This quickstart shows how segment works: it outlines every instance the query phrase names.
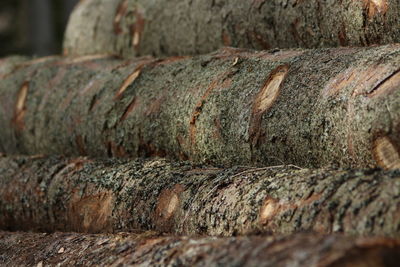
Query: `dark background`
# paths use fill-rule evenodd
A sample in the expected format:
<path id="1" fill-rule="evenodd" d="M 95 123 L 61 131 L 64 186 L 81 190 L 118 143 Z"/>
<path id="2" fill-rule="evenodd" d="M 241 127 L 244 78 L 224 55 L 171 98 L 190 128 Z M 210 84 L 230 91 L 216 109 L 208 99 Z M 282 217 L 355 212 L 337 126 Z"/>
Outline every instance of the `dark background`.
<path id="1" fill-rule="evenodd" d="M 75 5 L 80 0 L 0 0 L 0 57 L 13 54 L 43 56 L 62 53 L 62 42 L 63 36 L 69 15 Z"/>

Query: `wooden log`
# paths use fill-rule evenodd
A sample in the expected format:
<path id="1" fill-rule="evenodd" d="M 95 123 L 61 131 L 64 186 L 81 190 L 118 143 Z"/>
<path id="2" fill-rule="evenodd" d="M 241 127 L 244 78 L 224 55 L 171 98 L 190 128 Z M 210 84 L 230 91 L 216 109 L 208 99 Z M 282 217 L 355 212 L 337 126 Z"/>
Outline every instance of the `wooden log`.
<path id="1" fill-rule="evenodd" d="M 219 165 L 267 165 L 293 164 L 303 167 L 317 167 L 333 164 L 341 166 L 399 168 L 400 122 L 400 75 L 398 67 L 400 60 L 400 45 L 394 44 L 381 47 L 270 51 L 257 52 L 226 48 L 211 54 L 188 58 L 179 57 L 163 59 L 142 58 L 122 60 L 105 55 L 96 55 L 74 58 L 62 58 L 52 57 L 26 62 L 0 80 L 0 151 L 7 153 L 85 155 L 96 156 L 164 156 Z"/>
<path id="2" fill-rule="evenodd" d="M 325 236 L 313 234 L 299 234 L 287 237 L 263 237 L 259 236 L 247 237 L 214 238 L 208 237 L 185 237 L 161 236 L 154 233 L 147 233 L 129 234 L 123 233 L 112 235 L 94 235 L 71 233 L 42 234 L 38 233 L 16 233 L 0 232 L 0 264 L 7 266 L 53 266 L 60 265 L 77 266 L 200 266 L 317 266 L 321 267 L 332 266 L 397 266 L 400 259 L 400 244 L 398 240 L 378 238 L 363 238 L 353 239 L 338 235 Z"/>
<path id="3" fill-rule="evenodd" d="M 259 49 L 304 47 L 308 48 L 342 46 L 364 46 L 374 44 L 387 44 L 400 42 L 400 3 L 396 0 L 342 0 L 308 1 L 290 0 L 286 1 L 276 0 L 254 0 L 250 1 L 234 0 L 227 1 L 203 0 L 171 0 L 167 1 L 127 0 L 112 1 L 104 0 L 86 0 L 80 2 L 71 16 L 64 40 L 64 53 L 70 55 L 81 55 L 97 53 L 112 53 L 125 56 L 154 55 L 161 56 L 166 55 L 170 56 L 208 53 L 224 46 Z"/>
<path id="4" fill-rule="evenodd" d="M 7 57 L 0 59 L 0 79 L 1 79 L 8 75 L 16 69 L 21 64 L 22 64 L 30 59 L 30 58 L 22 56 L 11 56 Z"/>
<path id="5" fill-rule="evenodd" d="M 9 158 L 4 156 L 0 161 L 0 229 L 50 232 L 59 231 L 87 232 L 91 233 L 146 230 L 179 234 L 225 236 L 262 233 L 288 234 L 299 231 L 313 230 L 322 233 L 342 232 L 352 235 L 382 235 L 400 237 L 400 171 L 364 170 L 306 169 L 284 166 L 259 168 L 237 167 L 225 169 L 191 164 L 187 162 L 169 162 L 163 159 L 129 161 L 120 159 L 100 160 L 89 160 L 85 158 L 66 159 L 58 157 L 48 158 L 38 156 L 33 158 L 21 157 Z"/>

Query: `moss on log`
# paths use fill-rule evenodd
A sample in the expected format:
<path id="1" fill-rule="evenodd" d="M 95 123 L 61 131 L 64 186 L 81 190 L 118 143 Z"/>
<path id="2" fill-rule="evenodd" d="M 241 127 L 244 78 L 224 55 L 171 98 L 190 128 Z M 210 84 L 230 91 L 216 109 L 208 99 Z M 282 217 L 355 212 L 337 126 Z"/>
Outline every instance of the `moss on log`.
<path id="1" fill-rule="evenodd" d="M 288 237 L 235 237 L 227 238 L 162 236 L 152 233 L 127 234 L 123 233 L 112 235 L 94 235 L 71 233 L 40 234 L 36 233 L 14 233 L 0 232 L 0 264 L 4 265 L 43 266 L 51 265 L 86 266 L 174 266 L 317 266 L 321 267 L 358 266 L 397 266 L 400 259 L 400 244 L 398 240 L 378 238 L 364 238 L 352 239 L 337 235 L 325 236 L 313 234 L 299 234 Z"/>
<path id="2" fill-rule="evenodd" d="M 389 169 L 399 168 L 400 122 L 400 72 L 400 46 L 396 44 L 380 47 L 307 50 L 278 50 L 257 52 L 226 48 L 207 55 L 186 58 L 178 57 L 162 59 L 143 58 L 123 60 L 105 55 L 96 55 L 73 58 L 52 57 L 25 62 L 0 80 L 0 151 L 7 153 L 109 156 L 164 156 L 220 165 L 264 165 L 293 164 L 303 167 L 317 167 L 333 164 L 356 167 L 378 166 Z"/>
<path id="3" fill-rule="evenodd" d="M 226 169 L 191 164 L 187 162 L 169 162 L 163 159 L 129 161 L 120 159 L 101 160 L 52 158 L 32 157 L 0 158 L 0 229 L 43 231 L 47 232 L 62 231 L 91 232 L 89 233 L 147 230 L 180 234 L 225 236 L 264 233 L 288 234 L 299 231 L 310 230 L 322 233 L 343 232 L 353 235 L 382 235 L 400 237 L 400 171 L 365 170 L 305 169 L 284 166 L 260 168 L 237 167 Z"/>
<path id="4" fill-rule="evenodd" d="M 152 55 L 185 55 L 211 52 L 223 46 L 228 46 L 257 49 L 285 48 L 302 47 L 308 48 L 342 46 L 364 46 L 374 44 L 386 44 L 400 42 L 400 3 L 396 0 L 342 0 L 308 1 L 290 0 L 286 1 L 276 0 L 255 0 L 251 1 L 235 0 L 200 0 L 196 1 L 186 0 L 153 1 L 141 0 L 120 0 L 116 1 L 100 0 L 86 0 L 80 2 L 71 16 L 64 40 L 64 54 L 81 55 L 97 53 L 112 53 L 125 56 Z"/>

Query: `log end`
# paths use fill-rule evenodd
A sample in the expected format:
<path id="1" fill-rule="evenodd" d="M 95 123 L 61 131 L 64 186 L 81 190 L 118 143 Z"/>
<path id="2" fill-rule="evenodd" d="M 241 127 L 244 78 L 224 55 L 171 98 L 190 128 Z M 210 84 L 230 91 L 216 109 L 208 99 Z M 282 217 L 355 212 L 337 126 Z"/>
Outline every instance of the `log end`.
<path id="1" fill-rule="evenodd" d="M 397 147 L 393 141 L 388 137 L 380 137 L 375 140 L 373 147 L 373 156 L 378 165 L 379 166 L 385 169 L 396 169 L 400 168 L 400 158 L 399 151 Z"/>

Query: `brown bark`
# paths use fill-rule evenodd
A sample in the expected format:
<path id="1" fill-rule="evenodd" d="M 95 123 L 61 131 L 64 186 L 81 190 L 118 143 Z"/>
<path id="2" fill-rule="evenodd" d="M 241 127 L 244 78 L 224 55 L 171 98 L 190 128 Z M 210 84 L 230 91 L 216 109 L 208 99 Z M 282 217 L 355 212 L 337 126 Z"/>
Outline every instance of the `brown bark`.
<path id="1" fill-rule="evenodd" d="M 239 237 L 223 238 L 159 236 L 153 233 L 102 235 L 89 235 L 69 233 L 42 234 L 26 233 L 14 233 L 0 232 L 0 264 L 4 265 L 45 266 L 54 266 L 58 264 L 72 266 L 80 265 L 87 266 L 128 266 L 134 265 L 147 266 L 285 266 L 376 266 L 397 266 L 400 259 L 400 244 L 398 240 L 375 238 L 365 238 L 351 239 L 339 235 L 325 236 L 310 234 L 299 234 L 288 237 Z"/>
<path id="2" fill-rule="evenodd" d="M 322 1 L 276 0 L 228 0 L 193 0 L 157 0 L 153 1 L 143 0 L 120 0 L 116 1 L 100 0 L 86 0 L 80 2 L 72 15 L 65 35 L 64 46 L 65 55 L 81 55 L 97 53 L 110 53 L 127 56 L 150 55 L 185 55 L 211 52 L 223 46 L 260 49 L 304 47 L 308 48 L 342 46 L 364 46 L 374 44 L 386 44 L 400 42 L 400 3 L 396 0 L 326 0 Z"/>
<path id="3" fill-rule="evenodd" d="M 400 122 L 399 73 L 400 53 L 399 44 L 379 47 L 255 52 L 227 48 L 208 55 L 190 58 L 169 58 L 162 60 L 147 58 L 122 60 L 104 55 L 96 55 L 79 58 L 61 58 L 54 57 L 39 59 L 20 65 L 0 81 L 0 150 L 7 153 L 109 156 L 164 156 L 223 165 L 266 165 L 293 164 L 303 167 L 318 167 L 330 164 L 357 167 L 378 166 L 389 169 L 399 167 Z"/>
<path id="4" fill-rule="evenodd" d="M 311 230 L 323 233 L 342 232 L 352 235 L 381 235 L 400 237 L 400 176 L 398 171 L 367 170 L 301 169 L 285 166 L 260 168 L 238 167 L 222 169 L 208 166 L 194 165 L 187 162 L 173 163 L 161 159 L 128 161 L 124 160 L 89 160 L 85 158 L 68 159 L 58 158 L 45 158 L 39 156 L 33 157 L 0 158 L 0 228 L 8 230 L 52 231 L 107 232 L 146 230 L 192 235 L 220 235 L 227 236 L 260 233 L 288 234 L 299 231 Z"/>

